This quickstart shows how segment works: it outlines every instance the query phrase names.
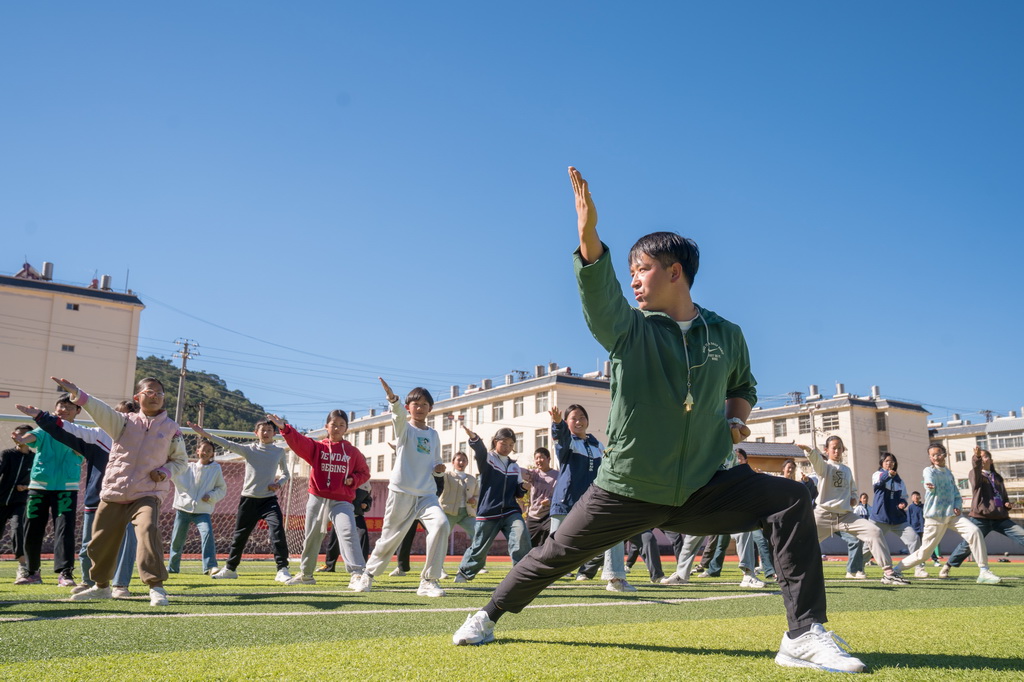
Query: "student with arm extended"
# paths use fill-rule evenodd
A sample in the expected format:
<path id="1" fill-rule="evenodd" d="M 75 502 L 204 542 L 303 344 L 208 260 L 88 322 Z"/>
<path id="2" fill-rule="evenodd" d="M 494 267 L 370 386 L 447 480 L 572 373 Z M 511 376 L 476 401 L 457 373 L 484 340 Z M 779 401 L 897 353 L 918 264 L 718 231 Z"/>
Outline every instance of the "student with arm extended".
<path id="1" fill-rule="evenodd" d="M 134 525 L 138 542 L 137 559 L 140 578 L 149 586 L 150 606 L 165 606 L 169 602 L 163 584 L 168 576 L 163 560 L 162 536 L 158 527 L 160 500 L 170 489 L 170 478 L 184 470 L 188 463 L 183 437 L 178 426 L 164 409 L 165 388 L 157 378 L 147 377 L 138 382 L 134 399 L 140 404 L 140 413 L 123 414 L 64 379 L 55 379 L 112 439 L 112 447 L 105 472 L 88 552 L 93 563 L 92 574 L 95 585 L 87 590 L 71 596 L 72 601 L 112 598 L 110 581 L 115 572 L 118 553 L 127 523 Z"/>
<path id="2" fill-rule="evenodd" d="M 597 235 L 597 213 L 587 184 L 575 168 L 569 168 L 578 218 L 579 247 L 573 258 L 585 318 L 595 338 L 609 351 L 611 363 L 611 404 L 606 458 L 597 478 L 551 537 L 512 569 L 480 612 L 470 615 L 453 637 L 453 644 L 485 644 L 494 640 L 494 623 L 507 612 L 518 613 L 552 583 L 581 562 L 652 526 L 696 536 L 748 531 L 759 526 L 768 534 L 789 625 L 775 660 L 780 665 L 860 672 L 865 664 L 842 651 L 822 625 L 827 621 L 824 580 L 809 496 L 799 483 L 755 472 L 748 467 L 719 469 L 734 445 L 750 434 L 744 423 L 757 399 L 745 340 L 740 328 L 692 301 L 691 291 L 700 259 L 696 244 L 673 233 L 659 232 L 640 238 L 629 253 L 630 285 L 639 308 L 632 308 L 623 296 L 606 248 Z"/>
<path id="3" fill-rule="evenodd" d="M 437 432 L 428 426 L 426 420 L 435 403 L 427 388 L 415 387 L 407 395 L 403 407 L 387 382 L 379 378 L 391 411 L 396 443 L 396 457 L 390 480 L 381 532 L 367 565 L 359 591 L 368 592 L 372 589 L 373 578 L 383 572 L 412 523 L 418 519 L 423 523 L 427 535 L 426 559 L 417 596 L 442 597 L 446 592 L 437 584 L 443 572 L 450 526 L 438 499 L 435 478 L 442 475 L 445 468 L 440 455 L 440 444 Z"/>
<path id="4" fill-rule="evenodd" d="M 319 441 L 298 432 L 276 415 L 266 416 L 280 431 L 286 442 L 296 456 L 310 464 L 309 491 L 306 508 L 304 544 L 299 574 L 287 581 L 288 585 L 315 584 L 314 572 L 327 520 L 331 521 L 338 538 L 341 555 L 350 576 L 349 590 L 361 584 L 361 577 L 365 569 L 365 559 L 359 544 L 353 505 L 356 489 L 371 478 L 363 453 L 343 438 L 348 428 L 348 415 L 342 410 L 333 410 L 327 416 L 325 423 L 327 436 Z"/>
<path id="5" fill-rule="evenodd" d="M 287 463 L 287 449 L 274 442 L 277 427 L 269 420 L 265 419 L 255 423 L 254 432 L 257 437 L 255 442 L 240 444 L 212 434 L 190 421 L 187 425 L 198 434 L 226 450 L 243 458 L 245 462 L 245 471 L 231 548 L 225 566 L 210 576 L 215 579 L 236 579 L 245 546 L 253 530 L 261 519 L 265 522 L 272 544 L 277 570 L 275 581 L 284 583 L 293 577 L 289 571 L 289 554 L 282 513 L 277 495 L 286 481 L 290 479 Z"/>

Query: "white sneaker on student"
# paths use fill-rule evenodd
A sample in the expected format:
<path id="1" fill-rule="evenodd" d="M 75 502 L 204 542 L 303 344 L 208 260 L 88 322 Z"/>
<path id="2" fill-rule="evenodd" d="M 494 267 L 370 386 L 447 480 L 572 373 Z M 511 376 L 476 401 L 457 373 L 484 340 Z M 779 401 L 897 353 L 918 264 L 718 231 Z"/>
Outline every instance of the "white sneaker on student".
<path id="1" fill-rule="evenodd" d="M 586 581 L 591 579 L 590 577 L 584 574 L 578 574 L 575 579 L 577 581 Z"/>
<path id="2" fill-rule="evenodd" d="M 101 588 L 95 585 L 82 592 L 76 594 L 72 594 L 69 600 L 72 601 L 78 601 L 108 599 L 112 598 L 110 587 Z"/>
<path id="3" fill-rule="evenodd" d="M 124 586 L 116 586 L 116 585 L 112 587 L 111 597 L 115 599 L 126 599 L 131 597 L 131 594 L 128 588 Z"/>
<path id="4" fill-rule="evenodd" d="M 745 574 L 739 586 L 743 588 L 761 588 L 765 587 L 765 583 L 752 574 Z"/>
<path id="5" fill-rule="evenodd" d="M 943 579 L 948 579 L 950 576 L 951 567 L 949 564 L 945 564 L 940 570 L 938 578 Z"/>
<path id="6" fill-rule="evenodd" d="M 914 571 L 915 578 L 928 578 L 929 574 L 925 568 L 921 566 L 917 566 Z"/>
<path id="7" fill-rule="evenodd" d="M 393 577 L 403 577 L 407 575 L 406 571 L 400 567 L 399 566 L 388 574 Z"/>
<path id="8" fill-rule="evenodd" d="M 1001 578 L 990 571 L 990 570 L 986 568 L 984 569 L 980 569 L 978 578 L 977 579 L 977 583 L 982 584 L 997 584 L 1001 582 Z"/>
<path id="9" fill-rule="evenodd" d="M 822 625 L 814 623 L 809 632 L 795 639 L 790 639 L 787 633 L 783 635 L 779 651 L 775 659 L 778 665 L 788 667 L 803 667 L 829 671 L 858 673 L 866 669 L 863 662 L 847 653 L 848 645 L 831 631 L 826 631 Z"/>
<path id="10" fill-rule="evenodd" d="M 350 591 L 352 591 L 361 583 L 363 574 L 358 573 L 351 574 L 349 583 L 347 589 Z"/>
<path id="11" fill-rule="evenodd" d="M 211 578 L 216 579 L 237 579 L 238 577 L 237 572 L 226 567 L 223 567 L 215 573 L 211 575 Z"/>
<path id="12" fill-rule="evenodd" d="M 626 579 L 614 578 L 609 580 L 606 586 L 606 590 L 612 592 L 637 592 L 636 586 L 631 585 Z"/>
<path id="13" fill-rule="evenodd" d="M 493 632 L 495 625 L 488 617 L 484 611 L 480 611 L 467 617 L 464 623 L 453 636 L 453 645 L 482 645 L 495 641 Z"/>
<path id="14" fill-rule="evenodd" d="M 689 580 L 678 573 L 675 572 L 670 575 L 666 577 L 661 580 L 661 584 L 666 585 L 683 585 L 688 584 Z"/>
<path id="15" fill-rule="evenodd" d="M 433 597 L 441 597 L 445 596 L 445 592 L 438 584 L 437 579 L 422 579 L 416 593 L 418 596 Z"/>
<path id="16" fill-rule="evenodd" d="M 286 585 L 311 585 L 316 584 L 315 578 L 301 574 L 289 578 L 285 582 Z"/>
<path id="17" fill-rule="evenodd" d="M 360 579 L 352 584 L 351 591 L 356 592 L 370 592 L 372 587 L 373 580 L 373 576 L 366 572 L 358 576 Z"/>
<path id="18" fill-rule="evenodd" d="M 275 577 L 275 581 L 283 583 L 287 583 L 293 577 L 288 568 L 286 567 L 278 570 Z"/>
<path id="19" fill-rule="evenodd" d="M 858 571 L 854 574 L 854 578 L 858 580 L 863 580 L 867 579 L 866 573 L 863 571 Z"/>
<path id="20" fill-rule="evenodd" d="M 894 572 L 883 574 L 881 581 L 882 585 L 901 586 L 905 586 L 911 583 L 901 574 L 894 571 Z"/>
<path id="21" fill-rule="evenodd" d="M 468 583 L 469 580 L 460 570 L 456 575 L 454 579 L 454 583 Z"/>
<path id="22" fill-rule="evenodd" d="M 154 607 L 159 606 L 168 606 L 168 595 L 163 587 L 154 587 L 149 590 L 150 605 Z"/>
<path id="23" fill-rule="evenodd" d="M 82 583 L 72 589 L 71 592 L 72 595 L 78 594 L 87 590 L 91 588 L 95 583 L 90 584 Z"/>
<path id="24" fill-rule="evenodd" d="M 442 572 L 439 579 L 444 580 L 445 580 L 451 577 L 451 576 L 444 571 L 442 571 Z"/>

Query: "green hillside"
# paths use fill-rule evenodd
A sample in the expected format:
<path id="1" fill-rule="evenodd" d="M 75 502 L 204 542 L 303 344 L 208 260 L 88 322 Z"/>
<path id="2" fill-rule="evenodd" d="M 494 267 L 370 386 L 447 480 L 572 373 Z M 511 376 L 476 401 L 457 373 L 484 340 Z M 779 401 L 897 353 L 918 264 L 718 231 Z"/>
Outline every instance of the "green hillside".
<path id="1" fill-rule="evenodd" d="M 200 402 L 204 403 L 205 407 L 203 424 L 205 428 L 244 431 L 252 430 L 254 423 L 266 415 L 263 407 L 248 400 L 241 391 L 229 389 L 224 381 L 214 374 L 189 371 L 186 383 L 185 407 L 181 423 L 197 420 Z M 171 361 L 153 356 L 137 359 L 136 381 L 144 377 L 155 377 L 164 383 L 166 394 L 166 410 L 173 416 L 175 412 L 179 378 L 179 368 L 174 366 Z"/>

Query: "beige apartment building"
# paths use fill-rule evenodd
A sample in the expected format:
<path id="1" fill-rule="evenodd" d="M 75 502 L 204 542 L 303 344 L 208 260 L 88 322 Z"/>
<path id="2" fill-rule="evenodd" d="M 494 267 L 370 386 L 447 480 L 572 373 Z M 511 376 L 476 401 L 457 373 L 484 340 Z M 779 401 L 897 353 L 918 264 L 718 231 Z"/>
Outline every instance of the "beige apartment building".
<path id="1" fill-rule="evenodd" d="M 1003 477 L 1009 498 L 1018 507 L 1012 514 L 1019 522 L 1024 516 L 1024 457 L 1024 418 L 1018 417 L 1016 411 L 1011 411 L 1007 417 L 995 417 L 992 421 L 973 424 L 969 421 L 963 420 L 956 414 L 946 423 L 937 422 L 928 424 L 930 441 L 944 446 L 948 452 L 947 463 L 954 475 L 967 505 L 972 497 L 968 476 L 972 466 L 972 455 L 976 446 L 991 452 L 996 471 Z"/>
<path id="2" fill-rule="evenodd" d="M 837 384 L 835 394 L 829 398 L 821 395 L 816 385 L 812 385 L 808 395 L 794 394 L 794 403 L 779 407 L 755 408 L 747 421 L 752 433 L 748 440 L 753 443 L 814 445 L 823 450 L 826 438 L 833 435 L 841 437 L 847 449 L 844 461 L 851 469 L 859 491 L 872 494 L 871 476 L 879 467 L 880 453 L 891 452 L 897 456 L 901 475 L 910 491 L 920 488 L 921 472 L 928 464 L 928 412 L 921 405 L 882 397 L 877 386 L 872 386 L 870 396 L 861 396 L 847 393 L 843 384 Z M 800 464 L 805 471 L 809 469 L 805 457 Z"/>
<path id="3" fill-rule="evenodd" d="M 459 417 L 489 445 L 490 439 L 499 428 L 508 427 L 516 433 L 518 460 L 527 465 L 532 465 L 532 454 L 537 447 L 545 446 L 554 454 L 550 441 L 551 418 L 548 411 L 553 405 L 563 409 L 571 404 L 582 404 L 590 416 L 590 432 L 603 443 L 607 443 L 607 423 L 610 406 L 609 381 L 606 372 L 595 372 L 580 376 L 552 363 L 536 366 L 532 376 L 521 373 L 505 375 L 503 383 L 497 384 L 489 379 L 465 387 L 451 386 L 447 396 L 434 395 L 435 405 L 427 423 L 439 433 L 444 463 L 450 462 L 453 454 L 460 451 L 470 455 L 470 472 L 477 473 L 464 431 L 459 425 Z M 394 462 L 394 454 L 389 444 L 394 437 L 390 414 L 385 410 L 372 409 L 362 417 L 352 412 L 348 438 L 366 457 L 374 481 L 389 479 Z"/>
<path id="4" fill-rule="evenodd" d="M 68 377 L 103 400 L 115 402 L 133 395 L 140 317 L 144 304 L 131 292 L 121 293 L 111 290 L 108 275 L 88 287 L 54 282 L 51 264 L 44 264 L 42 274 L 27 264 L 14 276 L 0 276 L 0 346 L 3 350 L 0 362 L 0 414 L 17 414 L 15 404 L 28 404 L 51 409 L 58 391 L 50 376 Z"/>

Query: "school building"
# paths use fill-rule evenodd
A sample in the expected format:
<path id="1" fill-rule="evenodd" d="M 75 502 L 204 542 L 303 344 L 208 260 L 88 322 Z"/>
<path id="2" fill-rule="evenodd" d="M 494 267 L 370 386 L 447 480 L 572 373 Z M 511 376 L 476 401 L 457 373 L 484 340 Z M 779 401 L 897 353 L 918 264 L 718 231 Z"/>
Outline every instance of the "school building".
<path id="1" fill-rule="evenodd" d="M 140 318 L 144 305 L 130 290 L 124 293 L 112 291 L 108 275 L 85 286 L 55 282 L 53 278 L 53 265 L 45 262 L 41 273 L 26 263 L 15 276 L 0 276 L 0 345 L 3 349 L 3 361 L 0 367 L 0 414 L 17 414 L 15 404 L 28 404 L 51 410 L 58 391 L 50 376 L 68 377 L 105 401 L 115 403 L 133 394 Z"/>

